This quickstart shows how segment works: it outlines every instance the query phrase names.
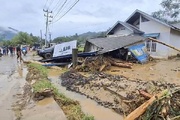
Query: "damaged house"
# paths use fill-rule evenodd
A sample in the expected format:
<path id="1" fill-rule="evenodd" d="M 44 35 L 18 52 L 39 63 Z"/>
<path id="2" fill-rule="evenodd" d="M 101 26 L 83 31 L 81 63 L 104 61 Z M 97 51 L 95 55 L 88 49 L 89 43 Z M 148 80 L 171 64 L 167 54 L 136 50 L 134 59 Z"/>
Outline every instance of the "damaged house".
<path id="1" fill-rule="evenodd" d="M 151 37 L 157 39 L 162 42 L 166 43 L 177 48 L 180 48 L 180 30 L 178 26 L 168 24 L 161 21 L 139 10 L 137 10 L 131 14 L 124 23 L 119 21 L 107 32 L 107 37 L 115 37 L 133 35 L 138 35 L 146 37 L 146 38 Z M 161 44 L 148 40 L 145 43 L 147 50 L 150 54 L 152 57 L 163 58 L 168 58 L 169 56 L 173 56 L 178 54 L 177 51 L 176 51 Z"/>
<path id="2" fill-rule="evenodd" d="M 107 55 L 112 57 L 117 58 L 124 60 L 127 60 L 134 59 L 134 58 L 141 63 L 143 63 L 147 61 L 148 59 L 148 55 L 146 51 L 145 44 L 144 45 L 145 38 L 141 36 L 137 35 L 139 36 L 128 36 L 112 37 L 100 38 L 90 39 L 86 41 L 84 51 L 86 52 L 90 52 L 97 51 L 99 55 L 100 54 Z"/>

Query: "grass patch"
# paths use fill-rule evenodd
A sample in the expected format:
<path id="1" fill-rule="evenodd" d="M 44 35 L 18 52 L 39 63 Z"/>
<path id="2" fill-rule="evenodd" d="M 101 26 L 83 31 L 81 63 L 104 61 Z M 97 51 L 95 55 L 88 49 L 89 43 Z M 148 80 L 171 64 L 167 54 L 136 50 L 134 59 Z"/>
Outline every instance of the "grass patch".
<path id="1" fill-rule="evenodd" d="M 34 92 L 37 93 L 35 92 L 40 92 L 44 90 L 45 89 L 55 89 L 53 85 L 52 87 L 52 83 L 51 85 L 50 81 L 46 80 L 38 80 L 40 81 L 36 81 L 35 84 L 32 85 L 33 89 Z"/>
<path id="2" fill-rule="evenodd" d="M 83 52 L 84 51 L 84 47 L 82 46 L 80 47 L 78 47 L 78 51 Z"/>
<path id="3" fill-rule="evenodd" d="M 47 76 L 48 71 L 47 68 L 39 64 L 35 63 L 31 63 L 27 65 L 29 66 L 28 67 L 35 69 L 41 74 L 45 76 L 46 78 Z"/>

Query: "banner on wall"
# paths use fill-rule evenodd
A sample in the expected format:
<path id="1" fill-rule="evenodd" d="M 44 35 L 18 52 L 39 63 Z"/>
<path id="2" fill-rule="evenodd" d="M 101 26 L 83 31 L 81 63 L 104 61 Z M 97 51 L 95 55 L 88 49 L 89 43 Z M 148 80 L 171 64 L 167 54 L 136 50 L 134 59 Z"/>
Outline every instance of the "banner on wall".
<path id="1" fill-rule="evenodd" d="M 65 55 L 72 54 L 72 49 L 77 47 L 77 40 L 73 40 L 75 41 L 66 42 L 59 44 L 55 45 L 54 52 L 53 53 L 53 57 L 64 56 Z"/>

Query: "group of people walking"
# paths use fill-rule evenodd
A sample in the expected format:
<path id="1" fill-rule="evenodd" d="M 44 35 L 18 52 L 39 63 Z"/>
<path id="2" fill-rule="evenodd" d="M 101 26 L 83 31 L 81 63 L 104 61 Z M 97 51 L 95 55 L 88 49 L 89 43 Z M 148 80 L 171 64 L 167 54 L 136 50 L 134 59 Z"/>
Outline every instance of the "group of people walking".
<path id="1" fill-rule="evenodd" d="M 11 47 L 13 46 L 5 47 L 5 46 L 0 49 L 0 53 L 3 55 L 9 55 L 9 52 L 12 57 L 14 55 L 16 51 L 16 47 Z"/>
<path id="2" fill-rule="evenodd" d="M 6 55 L 14 56 L 16 53 L 17 57 L 17 62 L 23 62 L 24 60 L 22 58 L 22 53 L 25 55 L 27 52 L 27 48 L 26 47 L 22 47 L 21 49 L 20 45 L 16 47 L 11 46 L 7 47 L 2 47 L 0 50 L 0 57 L 3 56 L 8 56 Z"/>

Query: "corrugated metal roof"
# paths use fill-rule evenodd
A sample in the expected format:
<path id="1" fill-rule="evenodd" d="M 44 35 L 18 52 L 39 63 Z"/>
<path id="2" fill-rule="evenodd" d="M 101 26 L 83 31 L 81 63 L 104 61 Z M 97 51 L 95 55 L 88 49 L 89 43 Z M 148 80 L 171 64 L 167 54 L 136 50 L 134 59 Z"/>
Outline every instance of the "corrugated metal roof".
<path id="1" fill-rule="evenodd" d="M 119 37 L 111 37 L 101 38 L 91 39 L 87 40 L 87 41 L 96 46 L 100 48 L 102 48 L 102 51 L 101 49 L 100 53 L 104 53 L 108 52 L 124 47 L 140 42 L 142 42 L 146 39 L 144 37 L 140 36 L 123 36 Z"/>

